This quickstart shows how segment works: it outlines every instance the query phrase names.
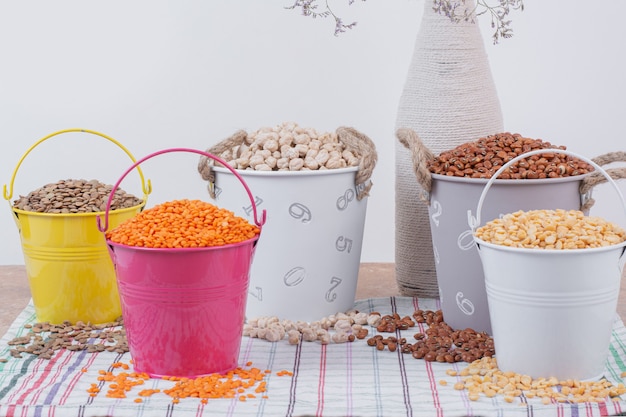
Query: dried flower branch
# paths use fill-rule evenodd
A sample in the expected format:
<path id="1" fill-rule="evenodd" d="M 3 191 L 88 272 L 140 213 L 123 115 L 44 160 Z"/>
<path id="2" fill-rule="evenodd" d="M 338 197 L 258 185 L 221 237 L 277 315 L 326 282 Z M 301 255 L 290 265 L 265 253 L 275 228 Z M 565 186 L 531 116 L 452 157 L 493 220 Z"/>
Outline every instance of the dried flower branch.
<path id="1" fill-rule="evenodd" d="M 487 0 L 476 0 L 476 5 L 472 8 L 466 8 L 466 0 L 433 0 L 433 10 L 448 17 L 452 21 L 456 23 L 463 21 L 475 23 L 474 17 L 489 13 L 491 18 L 491 27 L 495 29 L 492 36 L 494 44 L 497 44 L 501 38 L 506 39 L 513 36 L 513 31 L 511 27 L 511 20 L 506 19 L 509 14 L 512 10 L 524 10 L 523 0 L 499 0 L 496 5 L 489 4 Z"/>
<path id="2" fill-rule="evenodd" d="M 513 31 L 511 27 L 511 20 L 506 20 L 512 10 L 524 10 L 523 0 L 498 0 L 495 5 L 490 4 L 488 0 L 475 0 L 475 6 L 471 8 L 466 7 L 466 0 L 433 0 L 433 10 L 447 17 L 452 21 L 456 23 L 463 21 L 475 23 L 475 17 L 488 13 L 491 18 L 491 27 L 495 29 L 492 36 L 494 44 L 497 44 L 501 38 L 506 39 L 513 36 Z M 300 9 L 303 16 L 308 16 L 314 18 L 323 18 L 332 17 L 335 21 L 335 28 L 334 35 L 337 36 L 341 33 L 356 26 L 358 22 L 353 22 L 349 24 L 344 24 L 342 19 L 333 12 L 329 5 L 328 0 L 324 0 L 325 7 L 323 11 L 317 12 L 318 7 L 317 0 L 295 0 L 293 5 L 285 7 L 287 9 Z M 348 5 L 352 5 L 356 0 L 348 0 Z"/>
<path id="3" fill-rule="evenodd" d="M 317 2 L 319 0 L 296 0 L 293 5 L 284 7 L 287 9 L 301 9 L 302 15 L 314 18 L 323 18 L 332 17 L 335 21 L 335 28 L 334 35 L 337 36 L 341 33 L 346 32 L 346 30 L 354 28 L 357 24 L 357 22 L 353 22 L 349 24 L 344 24 L 343 20 L 333 12 L 328 3 L 328 0 L 325 0 L 325 9 L 320 12 L 315 11 L 318 7 Z M 356 1 L 354 0 L 348 0 L 348 4 L 351 5 Z M 364 2 L 365 0 L 360 0 Z"/>

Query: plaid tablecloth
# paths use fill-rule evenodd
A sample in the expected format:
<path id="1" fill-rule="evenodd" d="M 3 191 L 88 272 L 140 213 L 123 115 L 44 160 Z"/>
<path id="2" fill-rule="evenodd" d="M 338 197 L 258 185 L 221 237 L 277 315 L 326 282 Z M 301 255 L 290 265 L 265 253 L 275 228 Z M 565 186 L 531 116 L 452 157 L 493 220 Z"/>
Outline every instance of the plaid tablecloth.
<path id="1" fill-rule="evenodd" d="M 378 351 L 360 340 L 350 343 L 322 345 L 316 342 L 305 342 L 292 346 L 285 340 L 273 343 L 259 339 L 243 338 L 240 353 L 240 366 L 250 363 L 255 367 L 272 371 L 265 376 L 267 387 L 266 398 L 259 396 L 243 401 L 236 399 L 210 399 L 205 405 L 198 398 L 184 398 L 174 404 L 172 398 L 162 393 L 147 397 L 140 403 L 136 403 L 137 391 L 129 391 L 127 398 L 106 398 L 105 389 L 93 398 L 86 390 L 98 380 L 99 371 L 110 369 L 114 362 L 130 363 L 130 354 L 60 350 L 51 360 L 39 359 L 32 355 L 20 359 L 10 357 L 8 341 L 27 332 L 23 325 L 36 322 L 32 303 L 21 312 L 1 341 L 0 357 L 9 360 L 0 364 L 0 416 L 173 416 L 416 416 L 433 417 L 456 416 L 598 416 L 617 415 L 626 410 L 624 399 L 602 403 L 558 403 L 543 405 L 539 399 L 519 398 L 509 404 L 500 396 L 470 401 L 466 392 L 453 389 L 457 377 L 449 376 L 446 371 L 466 367 L 465 363 L 445 364 L 422 361 L 400 352 Z M 397 312 L 401 315 L 411 315 L 417 308 L 435 310 L 439 308 L 438 301 L 405 297 L 364 299 L 354 304 L 357 311 L 377 311 L 384 314 Z M 621 373 L 626 370 L 626 330 L 621 320 L 616 316 L 605 377 L 613 383 L 621 382 Z M 163 389 L 173 386 L 173 381 L 149 379 L 142 388 Z M 293 375 L 278 375 L 282 370 L 291 371 Z M 411 336 L 419 329 L 408 330 Z"/>

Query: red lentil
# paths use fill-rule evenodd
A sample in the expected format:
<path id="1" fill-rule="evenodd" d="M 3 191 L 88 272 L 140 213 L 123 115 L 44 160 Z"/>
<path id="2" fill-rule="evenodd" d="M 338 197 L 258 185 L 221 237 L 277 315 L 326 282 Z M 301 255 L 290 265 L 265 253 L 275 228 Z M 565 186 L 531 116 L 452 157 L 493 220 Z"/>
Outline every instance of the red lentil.
<path id="1" fill-rule="evenodd" d="M 166 389 L 143 389 L 138 392 L 134 402 L 143 402 L 143 398 L 149 397 L 155 394 L 163 393 L 171 397 L 173 403 L 179 403 L 182 398 L 198 398 L 205 405 L 209 399 L 228 398 L 236 398 L 242 401 L 257 398 L 257 394 L 265 394 L 268 388 L 264 377 L 272 372 L 253 367 L 246 369 L 239 367 L 225 374 L 214 374 L 193 378 L 168 376 L 162 377 L 163 381 L 173 381 L 173 386 Z M 116 361 L 112 366 L 113 371 L 99 370 L 98 381 L 108 382 L 108 389 L 105 397 L 112 398 L 126 398 L 128 394 L 133 388 L 144 384 L 150 378 L 146 373 L 126 372 L 130 365 Z M 87 390 L 90 396 L 96 397 L 101 391 L 97 383 L 92 383 Z M 289 371 L 284 370 L 277 373 L 278 376 L 294 375 Z M 115 375 L 115 370 L 123 370 Z M 251 366 L 250 361 L 245 366 Z M 266 394 L 260 398 L 267 398 Z"/>
<path id="2" fill-rule="evenodd" d="M 189 200 L 185 199 L 166 202 L 145 210 L 107 233 L 106 237 L 113 242 L 131 246 L 154 248 L 176 248 L 209 247 L 237 243 L 253 238 L 260 233 L 260 229 L 243 218 L 235 215 L 233 212 L 200 200 Z"/>

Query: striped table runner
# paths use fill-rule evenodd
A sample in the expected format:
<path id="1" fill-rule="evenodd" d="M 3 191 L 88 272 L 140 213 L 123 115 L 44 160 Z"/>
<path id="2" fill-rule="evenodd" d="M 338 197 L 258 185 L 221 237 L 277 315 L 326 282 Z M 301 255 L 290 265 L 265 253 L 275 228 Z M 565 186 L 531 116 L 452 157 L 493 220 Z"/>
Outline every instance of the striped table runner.
<path id="1" fill-rule="evenodd" d="M 178 404 L 163 392 L 144 398 L 142 403 L 135 402 L 141 389 L 167 389 L 173 385 L 172 381 L 152 379 L 127 394 L 127 398 L 106 398 L 106 385 L 96 397 L 89 396 L 88 390 L 92 383 L 97 383 L 99 370 L 111 370 L 114 363 L 130 363 L 130 354 L 73 352 L 61 349 L 51 360 L 39 359 L 32 355 L 19 359 L 10 356 L 8 341 L 27 332 L 23 325 L 36 322 L 33 306 L 29 304 L 21 313 L 1 340 L 0 357 L 8 360 L 0 365 L 0 416 L 173 416 L 422 416 L 426 417 L 463 416 L 599 416 L 616 415 L 626 410 L 625 400 L 578 404 L 558 403 L 543 405 L 539 399 L 516 398 L 514 403 L 508 403 L 500 396 L 470 401 L 466 392 L 453 389 L 456 379 L 445 372 L 450 369 L 460 370 L 468 364 L 445 364 L 422 361 L 398 352 L 378 351 L 360 340 L 350 343 L 322 345 L 316 342 L 304 342 L 298 345 L 289 345 L 287 340 L 273 343 L 258 339 L 243 338 L 240 353 L 240 365 L 272 371 L 266 374 L 267 393 L 243 401 L 236 399 L 210 399 L 205 405 L 198 398 L 182 398 Z M 357 311 L 377 311 L 383 314 L 398 313 L 402 316 L 411 314 L 418 308 L 434 311 L 440 307 L 435 300 L 404 297 L 363 299 L 355 304 Z M 621 320 L 616 317 L 605 377 L 613 383 L 621 382 L 620 374 L 626 370 L 626 331 Z M 415 328 L 407 331 L 407 340 L 416 332 Z M 280 375 L 283 370 L 290 371 L 293 375 Z"/>

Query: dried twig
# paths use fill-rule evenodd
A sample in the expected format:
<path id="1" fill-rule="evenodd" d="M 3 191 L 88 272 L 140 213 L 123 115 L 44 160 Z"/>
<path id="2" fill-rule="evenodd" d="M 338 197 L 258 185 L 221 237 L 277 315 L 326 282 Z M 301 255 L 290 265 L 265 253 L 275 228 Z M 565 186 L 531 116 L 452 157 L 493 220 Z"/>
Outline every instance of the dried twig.
<path id="1" fill-rule="evenodd" d="M 490 4 L 487 0 L 476 0 L 475 6 L 471 8 L 466 7 L 466 0 L 433 0 L 433 10 L 448 17 L 452 21 L 457 23 L 463 21 L 475 23 L 475 17 L 485 14 L 489 14 L 491 18 L 491 27 L 495 29 L 492 36 L 494 44 L 497 44 L 501 38 L 506 39 L 513 36 L 513 31 L 511 27 L 511 20 L 506 19 L 512 10 L 524 10 L 523 0 L 498 0 L 495 5 Z"/>
<path id="2" fill-rule="evenodd" d="M 513 31 L 511 27 L 511 22 L 508 18 L 511 11 L 516 10 L 524 11 L 524 7 L 523 0 L 493 0 L 494 4 L 490 3 L 490 0 L 476 0 L 475 6 L 470 8 L 466 7 L 466 0 L 433 0 L 433 10 L 449 18 L 456 23 L 463 21 L 475 23 L 475 17 L 485 14 L 489 14 L 491 19 L 491 27 L 495 30 L 492 36 L 494 44 L 498 43 L 500 39 L 506 39 L 513 36 Z M 358 25 L 356 21 L 348 24 L 344 23 L 342 18 L 335 14 L 329 5 L 329 0 L 324 0 L 323 10 L 318 11 L 318 0 L 297 0 L 290 6 L 284 7 L 287 9 L 300 9 L 303 16 L 315 18 L 327 18 L 332 17 L 335 21 L 335 26 L 334 35 L 337 36 Z M 347 0 L 349 5 L 354 4 L 356 0 Z M 360 0 L 363 2 L 367 0 Z"/>
<path id="3" fill-rule="evenodd" d="M 336 15 L 329 6 L 328 0 L 324 0 L 324 9 L 320 12 L 317 11 L 318 7 L 317 0 L 295 0 L 293 5 L 285 7 L 287 9 L 300 9 L 303 16 L 308 16 L 314 18 L 325 18 L 332 17 L 335 21 L 335 26 L 334 35 L 337 36 L 341 33 L 347 32 L 346 30 L 354 28 L 358 22 L 354 22 L 347 24 L 344 23 L 342 18 Z M 348 0 L 348 4 L 351 5 L 356 1 L 354 0 Z M 360 0 L 364 2 L 365 0 Z"/>

